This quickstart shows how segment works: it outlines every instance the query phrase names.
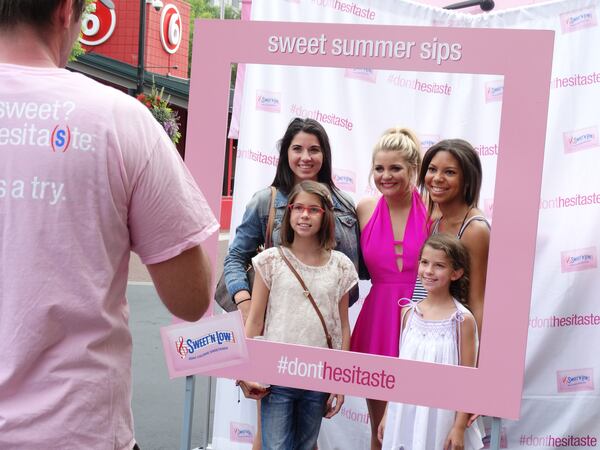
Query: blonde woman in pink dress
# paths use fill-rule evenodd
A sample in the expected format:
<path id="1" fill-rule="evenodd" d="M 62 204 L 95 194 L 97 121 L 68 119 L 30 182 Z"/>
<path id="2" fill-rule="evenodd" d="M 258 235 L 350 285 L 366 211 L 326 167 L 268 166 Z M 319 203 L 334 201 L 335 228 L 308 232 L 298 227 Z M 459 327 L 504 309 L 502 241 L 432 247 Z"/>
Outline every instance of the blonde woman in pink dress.
<path id="1" fill-rule="evenodd" d="M 419 141 L 413 132 L 405 128 L 396 127 L 386 131 L 374 147 L 372 159 L 372 174 L 375 185 L 382 195 L 378 197 L 364 199 L 358 204 L 357 213 L 361 230 L 361 247 L 364 259 L 371 276 L 372 287 L 363 305 L 352 334 L 350 349 L 358 352 L 397 357 L 400 326 L 401 299 L 411 299 L 417 274 L 417 262 L 420 249 L 427 236 L 426 209 L 415 186 L 416 177 L 420 169 L 421 158 Z M 381 445 L 377 437 L 377 428 L 385 411 L 386 401 L 366 399 L 371 425 L 371 449 L 380 449 Z"/>

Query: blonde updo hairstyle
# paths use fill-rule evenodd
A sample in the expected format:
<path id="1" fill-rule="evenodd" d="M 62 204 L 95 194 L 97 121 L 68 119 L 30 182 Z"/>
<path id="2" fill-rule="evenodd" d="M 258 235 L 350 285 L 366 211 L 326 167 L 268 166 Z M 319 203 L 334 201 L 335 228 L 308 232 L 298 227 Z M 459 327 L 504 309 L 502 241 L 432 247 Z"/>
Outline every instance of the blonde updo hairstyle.
<path id="1" fill-rule="evenodd" d="M 420 170 L 422 158 L 421 157 L 421 149 L 420 142 L 415 133 L 410 129 L 397 126 L 385 131 L 373 148 L 372 159 L 371 173 L 373 172 L 375 159 L 376 154 L 381 151 L 390 152 L 398 152 L 409 166 L 410 172 L 410 176 L 412 183 L 416 182 L 416 178 Z"/>

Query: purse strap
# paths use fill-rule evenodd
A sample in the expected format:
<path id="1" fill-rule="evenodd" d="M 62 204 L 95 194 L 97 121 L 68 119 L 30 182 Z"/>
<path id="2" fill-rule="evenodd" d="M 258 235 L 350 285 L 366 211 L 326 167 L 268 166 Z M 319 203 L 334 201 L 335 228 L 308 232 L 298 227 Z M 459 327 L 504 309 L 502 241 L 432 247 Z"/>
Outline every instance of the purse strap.
<path id="1" fill-rule="evenodd" d="M 273 225 L 275 213 L 275 206 L 274 208 L 276 194 L 277 190 L 275 187 L 271 186 L 271 195 L 269 213 L 267 224 L 265 240 L 265 249 L 272 247 L 272 235 Z"/>
<path id="2" fill-rule="evenodd" d="M 292 265 L 288 259 L 285 255 L 281 247 L 277 247 L 281 257 L 286 264 L 295 276 L 303 288 L 304 294 L 308 299 L 311 303 L 320 320 L 322 326 L 326 337 L 328 348 L 332 349 L 333 348 L 331 335 L 329 333 L 322 314 L 314 299 L 311 294 L 303 280 L 299 274 Z"/>

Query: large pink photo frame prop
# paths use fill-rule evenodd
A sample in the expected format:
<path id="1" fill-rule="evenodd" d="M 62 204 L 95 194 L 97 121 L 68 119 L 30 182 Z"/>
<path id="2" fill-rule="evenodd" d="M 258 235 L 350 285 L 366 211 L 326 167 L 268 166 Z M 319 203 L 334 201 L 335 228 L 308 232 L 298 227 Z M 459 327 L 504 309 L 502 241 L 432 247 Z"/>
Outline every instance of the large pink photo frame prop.
<path id="1" fill-rule="evenodd" d="M 197 21 L 195 30 L 186 162 L 215 212 L 219 214 L 224 161 L 231 63 L 248 63 L 309 66 L 346 67 L 452 73 L 496 74 L 505 76 L 494 205 L 494 222 L 491 240 L 479 363 L 478 369 L 424 363 L 364 354 L 248 340 L 250 362 L 242 366 L 211 371 L 213 376 L 251 380 L 275 384 L 466 411 L 513 419 L 519 418 L 520 409 L 539 203 L 554 34 L 549 31 L 478 29 L 229 21 Z M 331 43 L 334 38 L 416 42 L 412 54 L 398 57 L 341 56 L 334 54 Z M 437 42 L 460 45 L 460 58 L 453 60 L 422 59 L 418 51 L 421 44 Z M 312 52 L 308 45 L 290 54 L 268 48 L 270 36 L 290 37 L 321 38 L 313 41 Z M 206 246 L 215 261 L 217 236 L 213 236 Z"/>

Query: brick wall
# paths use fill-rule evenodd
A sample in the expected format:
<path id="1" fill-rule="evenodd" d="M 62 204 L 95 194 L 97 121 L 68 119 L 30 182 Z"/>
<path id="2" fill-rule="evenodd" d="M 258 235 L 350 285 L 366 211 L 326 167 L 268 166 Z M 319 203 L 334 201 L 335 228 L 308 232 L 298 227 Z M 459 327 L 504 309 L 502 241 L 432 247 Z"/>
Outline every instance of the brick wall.
<path id="1" fill-rule="evenodd" d="M 146 35 L 145 66 L 149 72 L 153 72 L 163 75 L 170 75 L 184 78 L 188 78 L 188 62 L 190 19 L 190 7 L 188 3 L 182 0 L 166 0 L 164 4 L 163 10 L 158 12 L 150 5 L 146 5 Z M 115 10 L 116 24 L 113 34 L 104 43 L 94 46 L 84 45 L 87 52 L 100 54 L 134 66 L 138 65 L 138 48 L 140 13 L 138 1 L 122 1 L 115 1 Z M 173 54 L 168 53 L 163 47 L 160 36 L 161 20 L 161 13 L 171 4 L 176 6 L 180 14 L 182 27 L 182 39 L 178 50 Z M 98 16 L 103 20 L 110 15 L 102 11 L 105 7 L 101 4 L 97 4 Z M 172 69 L 176 64 L 179 69 Z"/>

